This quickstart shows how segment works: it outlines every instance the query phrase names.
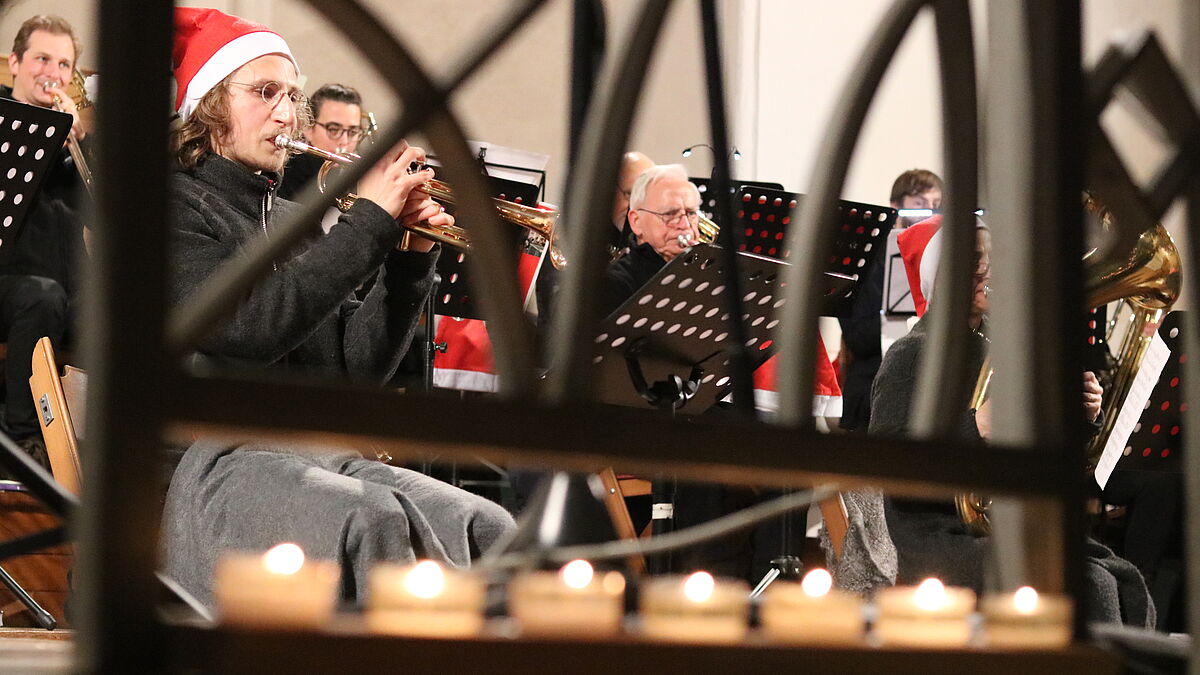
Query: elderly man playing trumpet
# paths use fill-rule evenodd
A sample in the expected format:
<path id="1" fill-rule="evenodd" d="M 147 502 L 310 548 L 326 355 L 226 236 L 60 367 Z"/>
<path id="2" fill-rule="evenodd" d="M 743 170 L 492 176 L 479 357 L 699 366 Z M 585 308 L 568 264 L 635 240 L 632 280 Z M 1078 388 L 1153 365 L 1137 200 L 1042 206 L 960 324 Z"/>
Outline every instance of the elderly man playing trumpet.
<path id="1" fill-rule="evenodd" d="M 361 454 L 276 443 L 221 443 L 200 439 L 184 452 L 173 474 L 163 515 L 166 570 L 202 600 L 209 600 L 215 559 L 226 549 L 264 550 L 284 540 L 299 543 L 310 556 L 342 562 L 344 595 L 361 601 L 368 567 L 381 560 L 401 562 L 428 557 L 463 567 L 513 526 L 511 517 L 497 505 L 423 475 L 362 458 Z M 217 363 L 287 369 L 381 383 L 392 375 L 409 344 L 431 282 L 438 251 L 430 241 L 415 237 L 410 250 L 398 251 L 403 224 L 425 220 L 449 226 L 454 219 L 414 188 L 432 176 L 429 170 L 410 172 L 408 166 L 425 158 L 422 148 L 403 146 L 392 151 L 360 181 L 357 201 L 324 236 L 310 241 L 274 263 L 274 270 L 243 298 L 234 312 L 199 343 L 200 356 Z M 179 85 L 177 107 L 185 120 L 173 139 L 178 163 L 173 208 L 173 303 L 182 303 L 225 262 L 236 257 L 287 217 L 295 205 L 275 197 L 279 172 L 288 157 L 273 141 L 280 134 L 295 135 L 306 108 L 295 61 L 283 39 L 263 26 L 209 9 L 177 8 L 175 72 Z M 379 278 L 362 302 L 353 299 L 354 289 L 374 273 Z"/>

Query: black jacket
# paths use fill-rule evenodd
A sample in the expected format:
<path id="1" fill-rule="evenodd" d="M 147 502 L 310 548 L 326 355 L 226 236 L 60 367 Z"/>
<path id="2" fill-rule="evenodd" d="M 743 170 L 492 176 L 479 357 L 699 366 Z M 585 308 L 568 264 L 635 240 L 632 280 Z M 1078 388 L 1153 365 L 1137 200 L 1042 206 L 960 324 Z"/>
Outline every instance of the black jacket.
<path id="1" fill-rule="evenodd" d="M 602 315 L 607 316 L 619 307 L 666 265 L 666 261 L 656 252 L 650 244 L 640 244 L 631 249 L 629 253 L 609 265 L 605 272 L 604 282 L 601 291 L 601 303 Z"/>
<path id="2" fill-rule="evenodd" d="M 0 253 L 0 274 L 39 276 L 56 280 L 71 296 L 78 289 L 82 275 L 76 261 L 83 253 L 83 230 L 79 212 L 83 199 L 78 175 L 68 151 L 62 147 L 54 159 L 49 173 L 44 179 L 14 241 L 5 243 Z M 12 87 L 0 86 L 0 98 L 12 99 Z"/>
<path id="3" fill-rule="evenodd" d="M 314 182 L 320 169 L 325 161 L 312 155 L 302 154 L 293 156 L 289 159 L 281 177 L 281 183 L 278 189 L 277 196 L 286 199 L 295 201 L 297 196 L 307 187 L 310 182 Z"/>
<path id="4" fill-rule="evenodd" d="M 438 249 L 428 254 L 394 250 L 403 233 L 388 213 L 373 203 L 362 199 L 324 236 L 313 237 L 276 264 L 276 271 L 260 281 L 229 317 L 216 326 L 200 343 L 200 352 L 221 361 L 260 365 L 285 364 L 290 368 L 349 376 L 381 383 L 392 376 L 411 340 L 425 298 L 429 292 Z M 253 173 L 233 161 L 209 153 L 194 170 L 176 173 L 172 214 L 173 238 L 173 280 L 170 299 L 174 305 L 186 301 L 223 263 L 238 256 L 292 212 L 297 205 L 274 197 L 278 175 Z M 354 289 L 378 270 L 380 277 L 362 302 L 353 298 Z"/>

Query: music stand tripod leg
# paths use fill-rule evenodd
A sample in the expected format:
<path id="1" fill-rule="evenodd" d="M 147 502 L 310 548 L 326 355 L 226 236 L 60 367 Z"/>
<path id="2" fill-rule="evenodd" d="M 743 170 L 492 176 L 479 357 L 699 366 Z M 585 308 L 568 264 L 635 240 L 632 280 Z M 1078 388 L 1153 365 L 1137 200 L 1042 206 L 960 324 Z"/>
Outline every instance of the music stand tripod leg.
<path id="1" fill-rule="evenodd" d="M 28 593 L 7 571 L 0 567 L 0 583 L 4 584 L 31 613 L 38 625 L 45 630 L 54 630 L 57 626 L 57 621 L 52 615 L 38 604 Z"/>

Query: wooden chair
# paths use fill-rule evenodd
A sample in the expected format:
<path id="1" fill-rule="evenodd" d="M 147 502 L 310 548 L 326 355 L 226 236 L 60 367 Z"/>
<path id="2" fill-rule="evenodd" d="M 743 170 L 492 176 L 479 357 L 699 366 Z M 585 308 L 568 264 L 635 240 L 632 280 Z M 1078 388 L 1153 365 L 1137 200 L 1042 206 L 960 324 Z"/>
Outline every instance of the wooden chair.
<path id="1" fill-rule="evenodd" d="M 37 342 L 33 355 L 30 385 L 51 466 L 51 474 L 66 490 L 78 496 L 80 492 L 81 470 L 78 448 L 79 439 L 83 436 L 82 422 L 85 410 L 86 372 L 69 365 L 60 370 L 49 337 L 43 337 Z"/>
<path id="2" fill-rule="evenodd" d="M 84 436 L 87 374 L 84 370 L 68 365 L 60 369 L 49 337 L 42 337 L 34 348 L 30 385 L 51 465 L 51 473 L 56 482 L 75 496 L 79 496 L 82 476 L 78 444 Z M 205 621 L 213 622 L 213 616 L 202 604 L 170 577 L 156 572 L 156 577 L 169 597 L 185 606 Z"/>

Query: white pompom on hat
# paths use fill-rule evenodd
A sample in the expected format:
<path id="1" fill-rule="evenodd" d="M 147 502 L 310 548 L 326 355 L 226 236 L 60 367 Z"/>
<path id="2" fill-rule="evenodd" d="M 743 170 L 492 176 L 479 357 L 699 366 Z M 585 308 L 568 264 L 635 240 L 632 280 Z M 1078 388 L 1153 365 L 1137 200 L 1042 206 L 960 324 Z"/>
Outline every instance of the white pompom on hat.
<path id="1" fill-rule="evenodd" d="M 175 108 L 185 121 L 204 95 L 232 73 L 256 58 L 270 54 L 279 54 L 288 58 L 299 71 L 299 67 L 287 44 L 281 36 L 263 25 L 224 13 L 216 9 L 179 7 L 175 9 L 175 35 L 172 59 L 177 88 Z"/>

